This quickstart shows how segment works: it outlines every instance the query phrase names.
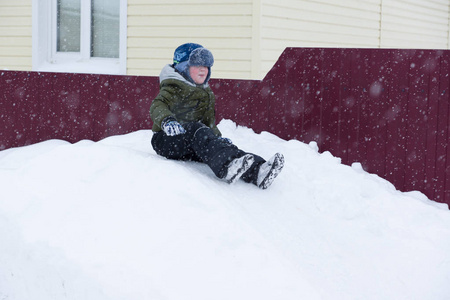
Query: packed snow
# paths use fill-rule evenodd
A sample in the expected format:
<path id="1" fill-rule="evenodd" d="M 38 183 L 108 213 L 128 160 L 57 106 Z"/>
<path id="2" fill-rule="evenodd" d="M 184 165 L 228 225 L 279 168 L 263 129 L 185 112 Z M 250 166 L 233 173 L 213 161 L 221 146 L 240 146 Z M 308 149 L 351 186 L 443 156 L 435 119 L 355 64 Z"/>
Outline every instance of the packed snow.
<path id="1" fill-rule="evenodd" d="M 216 178 L 205 164 L 169 160 L 156 155 L 150 144 L 152 131 L 143 130 L 94 142 L 85 140 L 73 144 L 60 140 L 51 140 L 28 146 L 0 151 L 0 299 L 16 300 L 29 299 L 105 299 L 200 300 L 259 299 L 328 299 L 332 300 L 365 299 L 450 299 L 450 213 L 447 206 L 430 200 L 419 192 L 399 192 L 388 182 L 375 175 L 365 172 L 357 162 L 347 167 L 329 152 L 321 153 L 314 142 L 307 144 L 294 140 L 286 141 L 266 132 L 258 134 L 229 120 L 223 120 L 218 128 L 242 149 L 269 158 L 276 152 L 284 153 L 286 161 L 285 168 L 269 189 L 263 190 L 241 181 L 232 186 Z"/>

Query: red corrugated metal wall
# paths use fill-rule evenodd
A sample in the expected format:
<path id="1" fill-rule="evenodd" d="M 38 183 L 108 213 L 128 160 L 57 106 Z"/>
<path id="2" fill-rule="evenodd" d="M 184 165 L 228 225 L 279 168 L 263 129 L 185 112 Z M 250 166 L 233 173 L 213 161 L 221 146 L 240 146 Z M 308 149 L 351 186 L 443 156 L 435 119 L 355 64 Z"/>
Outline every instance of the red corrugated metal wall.
<path id="1" fill-rule="evenodd" d="M 343 163 L 361 162 L 366 170 L 389 180 L 400 190 L 420 190 L 432 199 L 450 204 L 450 150 L 448 146 L 449 136 L 449 73 L 450 51 L 444 50 L 351 49 L 311 49 L 287 48 L 259 88 L 260 97 L 269 109 L 267 130 L 283 138 L 295 138 L 305 142 L 317 141 L 321 150 L 342 158 Z"/>
<path id="2" fill-rule="evenodd" d="M 2 93 L 0 100 L 0 149 L 26 145 L 49 139 L 62 139 L 73 142 L 83 139 L 98 140 L 111 135 L 120 134 L 144 128 L 150 128 L 151 122 L 148 111 L 149 106 L 154 96 L 158 93 L 159 85 L 157 78 L 147 77 L 51 73 L 0 71 L 0 86 Z"/>
<path id="3" fill-rule="evenodd" d="M 389 180 L 400 190 L 420 190 L 432 199 L 450 204 L 450 183 L 449 112 L 449 72 L 450 52 L 445 50 L 347 49 L 299 48 L 287 48 L 263 81 L 214 79 L 210 82 L 217 98 L 217 119 L 227 118 L 258 131 L 266 130 L 286 139 L 296 139 L 306 142 L 317 141 L 321 151 L 328 151 L 341 158 L 344 163 L 361 162 L 365 169 Z M 73 142 L 83 139 L 98 140 L 111 135 L 127 133 L 135 130 L 152 128 L 148 112 L 152 100 L 158 92 L 158 77 L 95 75 L 2 71 L 0 75 L 0 87 L 3 93 L 0 99 L 0 149 L 25 145 L 49 139 L 62 139 Z"/>

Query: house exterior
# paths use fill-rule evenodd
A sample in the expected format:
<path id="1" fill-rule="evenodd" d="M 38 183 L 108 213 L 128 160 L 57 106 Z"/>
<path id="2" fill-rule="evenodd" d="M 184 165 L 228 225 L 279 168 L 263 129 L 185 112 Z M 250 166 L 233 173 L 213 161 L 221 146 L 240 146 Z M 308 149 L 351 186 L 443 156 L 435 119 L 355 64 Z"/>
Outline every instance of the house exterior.
<path id="1" fill-rule="evenodd" d="M 393 48 L 411 48 L 450 49 L 449 0 L 422 1 L 414 0 L 210 0 L 17 0 L 0 0 L 0 70 L 45 71 L 157 76 L 164 65 L 170 63 L 175 47 L 186 42 L 198 42 L 213 51 L 216 60 L 213 77 L 240 79 L 262 79 L 286 47 Z"/>

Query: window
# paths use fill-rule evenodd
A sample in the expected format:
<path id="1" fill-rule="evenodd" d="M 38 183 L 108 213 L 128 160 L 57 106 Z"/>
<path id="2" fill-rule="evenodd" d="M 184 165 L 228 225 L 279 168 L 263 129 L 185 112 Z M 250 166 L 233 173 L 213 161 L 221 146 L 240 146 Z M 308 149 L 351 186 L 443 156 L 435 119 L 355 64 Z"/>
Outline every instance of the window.
<path id="1" fill-rule="evenodd" d="M 33 0 L 33 70 L 40 71 L 91 73 L 118 74 L 126 74 L 126 0 Z"/>

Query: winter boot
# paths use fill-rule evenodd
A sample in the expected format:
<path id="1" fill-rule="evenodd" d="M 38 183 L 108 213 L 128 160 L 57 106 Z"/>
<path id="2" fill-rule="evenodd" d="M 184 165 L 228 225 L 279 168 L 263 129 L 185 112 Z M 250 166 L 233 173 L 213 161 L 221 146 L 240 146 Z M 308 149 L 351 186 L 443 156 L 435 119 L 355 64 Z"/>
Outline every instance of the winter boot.
<path id="1" fill-rule="evenodd" d="M 270 160 L 262 164 L 259 169 L 258 173 L 257 182 L 257 186 L 262 189 L 267 189 L 271 185 L 273 181 L 278 175 L 281 171 L 284 166 L 284 157 L 281 153 L 276 153 Z"/>
<path id="2" fill-rule="evenodd" d="M 230 184 L 235 182 L 239 180 L 239 179 L 252 165 L 254 161 L 254 157 L 250 154 L 247 154 L 243 156 L 235 159 L 230 162 L 227 167 L 227 173 L 224 179 Z"/>

